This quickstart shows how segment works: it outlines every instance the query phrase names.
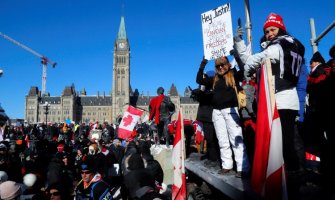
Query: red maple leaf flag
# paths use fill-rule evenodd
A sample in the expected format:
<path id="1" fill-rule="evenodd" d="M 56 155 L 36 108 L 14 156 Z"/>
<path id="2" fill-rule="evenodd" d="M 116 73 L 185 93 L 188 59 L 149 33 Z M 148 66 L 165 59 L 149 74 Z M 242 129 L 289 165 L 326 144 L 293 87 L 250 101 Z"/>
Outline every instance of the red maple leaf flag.
<path id="1" fill-rule="evenodd" d="M 274 92 L 272 81 L 271 63 L 267 62 L 261 69 L 257 117 L 256 127 L 255 150 L 252 173 L 251 182 L 252 189 L 266 199 L 287 199 L 286 180 L 282 147 L 282 133 L 281 124 L 277 108 L 275 103 Z"/>
<path id="2" fill-rule="evenodd" d="M 202 122 L 198 121 L 195 121 L 193 124 L 195 132 L 195 140 L 196 144 L 201 144 L 201 143 L 204 139 L 204 135 L 203 126 Z"/>
<path id="3" fill-rule="evenodd" d="M 186 185 L 185 166 L 185 162 L 184 164 L 185 156 L 185 151 L 184 132 L 184 128 L 181 108 L 179 111 L 177 123 L 176 128 L 176 132 L 173 145 L 172 160 L 174 173 L 172 174 L 174 175 L 173 179 L 174 181 L 172 187 L 172 200 L 185 200 L 186 198 Z"/>
<path id="4" fill-rule="evenodd" d="M 128 106 L 127 110 L 124 114 L 122 118 L 121 122 L 119 126 L 118 132 L 118 136 L 121 140 L 122 139 L 132 138 L 132 133 L 136 125 L 140 118 L 143 113 L 143 110 L 141 110 L 132 106 Z"/>

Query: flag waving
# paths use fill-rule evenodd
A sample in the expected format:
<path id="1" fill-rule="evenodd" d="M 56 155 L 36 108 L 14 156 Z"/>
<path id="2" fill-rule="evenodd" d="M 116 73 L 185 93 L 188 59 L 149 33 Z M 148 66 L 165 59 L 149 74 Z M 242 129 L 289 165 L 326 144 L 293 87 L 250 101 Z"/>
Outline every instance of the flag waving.
<path id="1" fill-rule="evenodd" d="M 185 162 L 184 164 L 185 156 L 185 150 L 184 133 L 184 129 L 183 120 L 181 112 L 181 108 L 179 111 L 176 129 L 176 132 L 173 145 L 172 160 L 174 173 L 172 189 L 172 200 L 185 200 L 186 198 L 186 185 L 185 166 Z"/>
<path id="2" fill-rule="evenodd" d="M 255 145 L 255 152 L 251 180 L 251 184 L 254 191 L 262 196 L 266 199 L 287 199 L 286 181 L 282 147 L 282 133 L 281 124 L 277 108 L 275 102 L 272 80 L 271 63 L 267 62 L 266 66 L 262 66 L 261 71 L 257 117 Z"/>
<path id="3" fill-rule="evenodd" d="M 141 110 L 132 106 L 128 106 L 127 110 L 124 114 L 122 118 L 122 120 L 119 126 L 118 133 L 118 137 L 122 139 L 125 139 L 133 137 L 131 136 L 134 129 L 142 114 L 143 114 L 143 110 Z"/>

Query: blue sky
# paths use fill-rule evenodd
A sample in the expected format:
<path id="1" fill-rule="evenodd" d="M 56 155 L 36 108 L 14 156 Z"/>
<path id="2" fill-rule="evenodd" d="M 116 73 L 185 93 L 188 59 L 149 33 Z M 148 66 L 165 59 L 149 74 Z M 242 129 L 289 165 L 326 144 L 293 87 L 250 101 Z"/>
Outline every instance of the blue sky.
<path id="1" fill-rule="evenodd" d="M 0 0 L 0 31 L 58 63 L 56 68 L 48 67 L 46 90 L 53 96 L 59 96 L 65 87 L 74 83 L 77 92 L 85 88 L 88 95 L 95 95 L 99 92 L 109 94 L 112 88 L 112 63 L 113 47 L 119 27 L 121 15 L 124 15 L 127 34 L 131 49 L 131 85 L 133 89 L 137 89 L 145 94 L 155 95 L 157 87 L 163 86 L 167 91 L 173 82 L 177 87 L 179 94 L 183 95 L 186 86 L 196 87 L 195 78 L 203 54 L 201 20 L 201 13 L 230 2 L 232 11 L 233 30 L 235 30 L 239 16 L 245 24 L 244 1 L 240 0 L 227 1 L 207 0 L 124 0 L 124 11 L 122 11 L 122 0 Z M 335 0 L 320 0 L 316 2 L 309 0 L 293 0 L 270 1 L 262 0 L 254 1 L 250 0 L 253 43 L 253 51 L 257 52 L 264 22 L 271 11 L 282 15 L 284 22 L 289 33 L 296 37 L 305 45 L 306 51 L 305 57 L 308 61 L 313 53 L 310 43 L 311 35 L 309 21 L 312 16 L 315 20 L 316 34 L 318 35 L 335 20 L 334 14 Z M 4 74 L 0 79 L 0 103 L 11 118 L 23 118 L 25 97 L 31 86 L 37 86 L 41 89 L 42 68 L 39 58 L 0 37 L 0 68 L 4 70 Z M 319 42 L 319 50 L 328 61 L 328 50 L 335 41 L 335 29 L 328 34 Z M 213 62 L 209 62 L 207 69 L 213 69 Z"/>

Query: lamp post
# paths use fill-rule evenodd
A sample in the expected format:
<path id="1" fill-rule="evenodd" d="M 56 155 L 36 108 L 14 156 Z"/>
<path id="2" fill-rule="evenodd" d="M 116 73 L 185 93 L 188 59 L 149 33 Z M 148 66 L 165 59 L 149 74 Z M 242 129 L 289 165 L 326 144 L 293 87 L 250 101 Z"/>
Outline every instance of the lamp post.
<path id="1" fill-rule="evenodd" d="M 44 105 L 43 106 L 44 110 L 45 109 L 44 115 L 45 113 L 45 115 L 46 125 L 48 121 L 47 118 L 48 113 L 50 105 L 47 101 L 46 101 Z"/>

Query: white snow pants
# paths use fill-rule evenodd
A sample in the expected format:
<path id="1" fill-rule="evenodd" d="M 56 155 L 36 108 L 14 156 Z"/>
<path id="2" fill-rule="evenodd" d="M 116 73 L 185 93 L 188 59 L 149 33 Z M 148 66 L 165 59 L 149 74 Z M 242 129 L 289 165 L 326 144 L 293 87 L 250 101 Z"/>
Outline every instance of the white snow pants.
<path id="1" fill-rule="evenodd" d="M 212 118 L 214 125 L 220 149 L 220 153 L 222 164 L 222 168 L 227 169 L 232 169 L 233 165 L 232 150 L 234 151 L 234 156 L 237 168 L 237 171 L 249 172 L 250 168 L 245 146 L 243 142 L 242 129 L 240 125 L 240 120 L 237 107 L 233 108 L 226 108 L 221 110 L 213 109 Z"/>

